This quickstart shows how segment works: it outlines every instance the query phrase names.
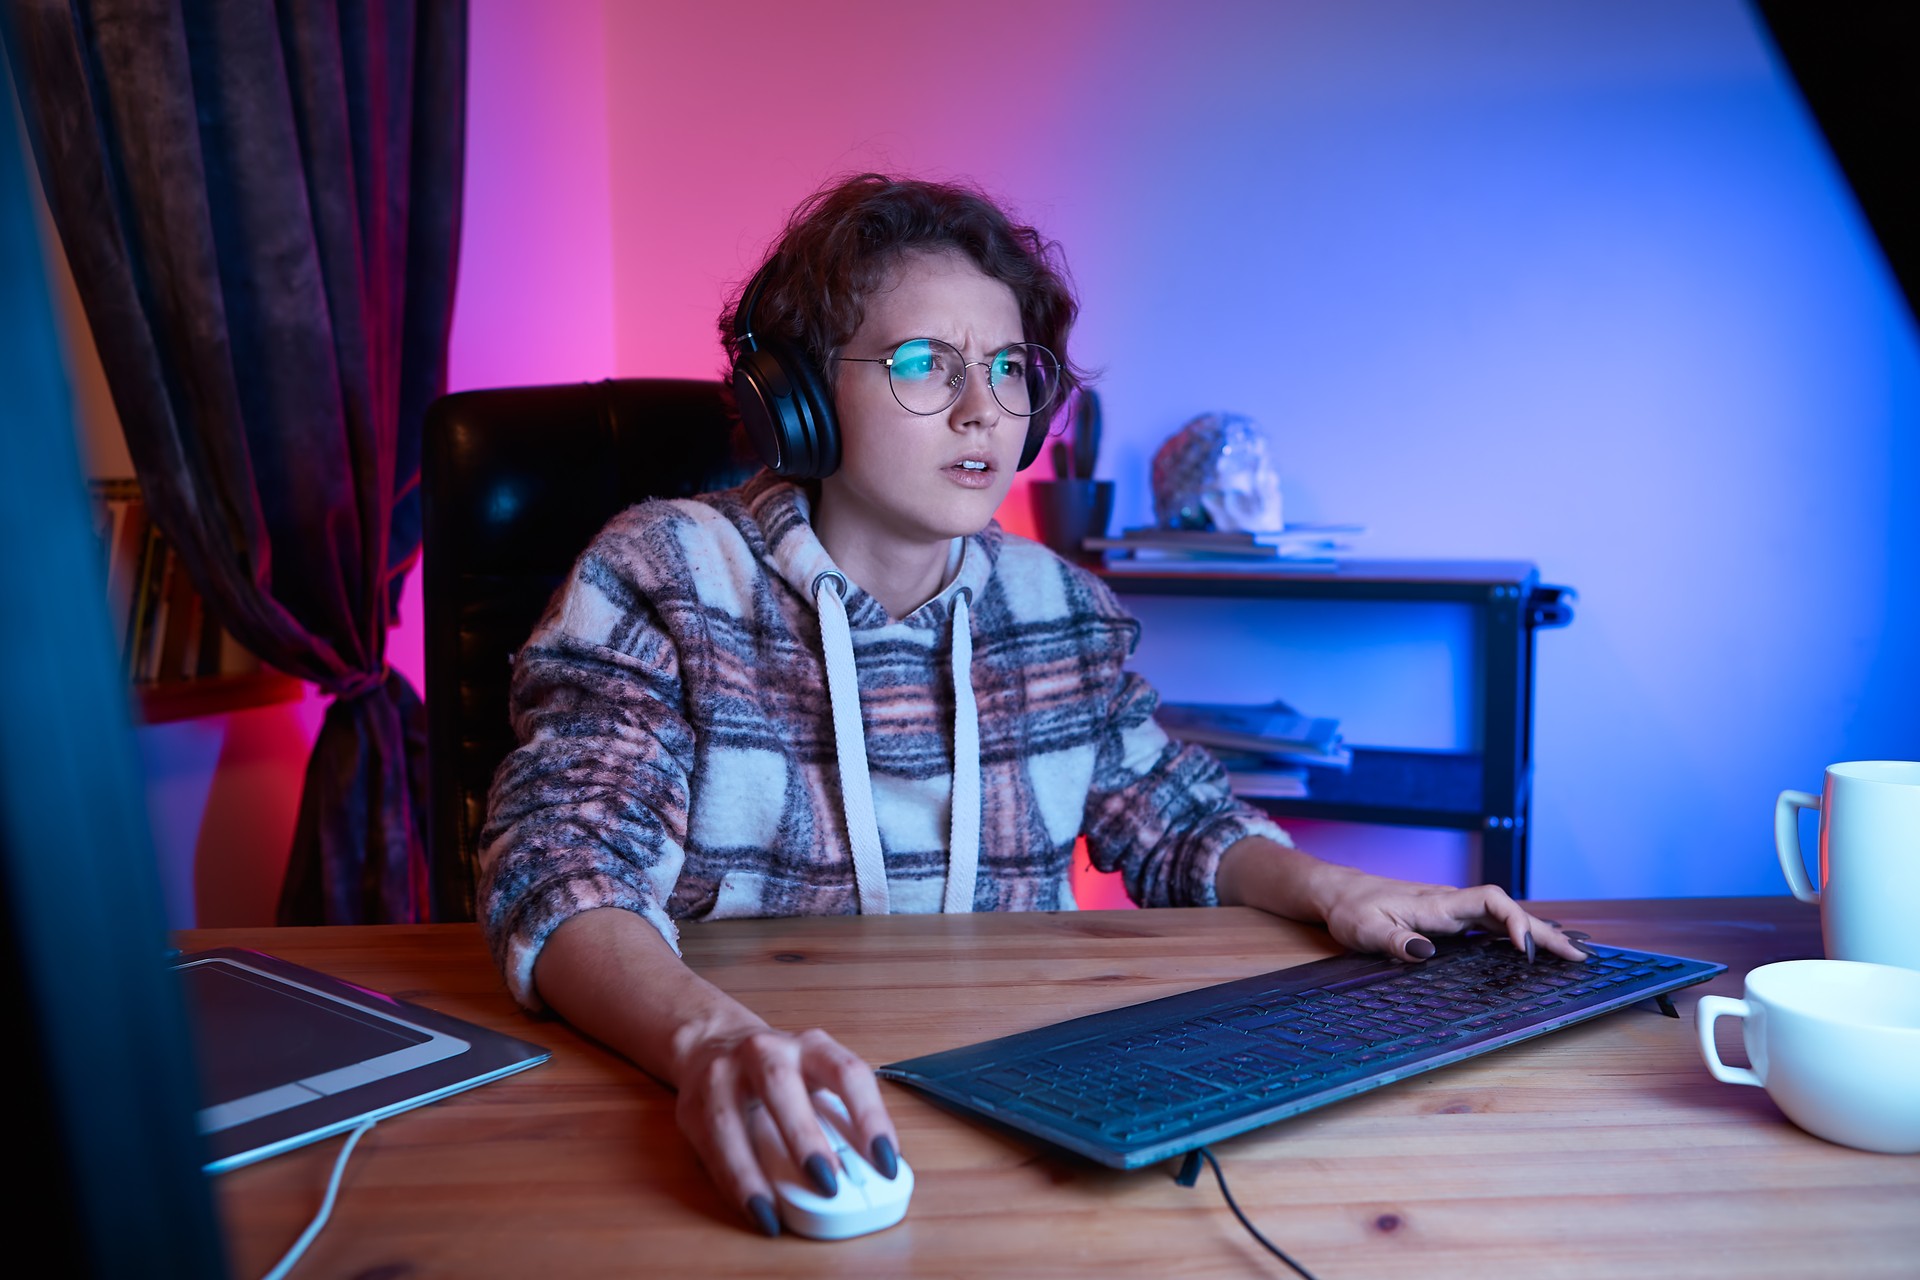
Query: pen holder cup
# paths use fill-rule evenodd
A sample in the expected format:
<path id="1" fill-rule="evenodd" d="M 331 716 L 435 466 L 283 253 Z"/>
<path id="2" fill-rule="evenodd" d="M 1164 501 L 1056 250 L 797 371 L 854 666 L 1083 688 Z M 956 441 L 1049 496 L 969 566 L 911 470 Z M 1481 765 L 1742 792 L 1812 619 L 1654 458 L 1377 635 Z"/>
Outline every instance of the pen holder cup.
<path id="1" fill-rule="evenodd" d="M 1109 480 L 1064 479 L 1032 482 L 1028 487 L 1031 510 L 1042 542 L 1063 556 L 1082 557 L 1089 555 L 1083 545 L 1085 538 L 1105 536 L 1113 507 L 1114 482 Z"/>

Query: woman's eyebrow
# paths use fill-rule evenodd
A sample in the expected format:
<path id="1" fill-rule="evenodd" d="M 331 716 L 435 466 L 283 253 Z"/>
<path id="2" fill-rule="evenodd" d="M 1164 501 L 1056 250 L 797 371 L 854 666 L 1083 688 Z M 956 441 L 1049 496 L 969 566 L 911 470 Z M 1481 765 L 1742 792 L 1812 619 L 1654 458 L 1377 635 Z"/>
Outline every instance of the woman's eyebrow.
<path id="1" fill-rule="evenodd" d="M 890 356 L 902 345 L 907 342 L 925 340 L 937 340 L 964 351 L 962 347 L 951 339 L 927 332 L 917 332 L 883 343 L 883 356 Z M 990 355 L 998 353 L 1008 347 L 1026 342 L 1024 335 L 1001 341 L 985 347 L 984 354 Z"/>

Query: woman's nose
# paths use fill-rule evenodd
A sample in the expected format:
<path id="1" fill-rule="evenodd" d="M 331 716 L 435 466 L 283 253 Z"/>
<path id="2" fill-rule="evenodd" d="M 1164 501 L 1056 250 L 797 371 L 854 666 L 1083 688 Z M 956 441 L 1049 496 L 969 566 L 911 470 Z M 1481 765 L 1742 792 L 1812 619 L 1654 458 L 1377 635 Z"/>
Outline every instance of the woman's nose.
<path id="1" fill-rule="evenodd" d="M 961 393 L 950 411 L 952 424 L 957 427 L 992 426 L 997 422 L 1001 411 L 998 402 L 992 394 L 988 367 L 985 361 L 967 367 Z"/>

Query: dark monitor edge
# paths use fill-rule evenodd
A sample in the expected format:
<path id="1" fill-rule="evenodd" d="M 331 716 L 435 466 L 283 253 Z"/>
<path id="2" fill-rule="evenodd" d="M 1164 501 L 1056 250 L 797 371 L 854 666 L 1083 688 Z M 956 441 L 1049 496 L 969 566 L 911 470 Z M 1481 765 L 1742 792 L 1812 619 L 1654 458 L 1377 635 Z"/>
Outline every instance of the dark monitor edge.
<path id="1" fill-rule="evenodd" d="M 213 1277 L 228 1271 L 196 1128 L 197 1090 L 185 1005 L 168 961 L 165 917 L 133 738 L 129 700 L 114 659 L 107 618 L 103 557 L 92 529 L 60 344 L 56 334 L 15 108 L 11 14 L 0 13 L 8 55 L 0 69 L 0 331 L 0 380 L 8 402 L 0 446 L 0 598 L 8 602 L 0 637 L 0 924 L 7 938 L 0 956 L 11 964 L 35 1114 L 11 1152 L 31 1190 L 11 1195 L 16 1247 L 31 1245 L 47 1275 Z"/>

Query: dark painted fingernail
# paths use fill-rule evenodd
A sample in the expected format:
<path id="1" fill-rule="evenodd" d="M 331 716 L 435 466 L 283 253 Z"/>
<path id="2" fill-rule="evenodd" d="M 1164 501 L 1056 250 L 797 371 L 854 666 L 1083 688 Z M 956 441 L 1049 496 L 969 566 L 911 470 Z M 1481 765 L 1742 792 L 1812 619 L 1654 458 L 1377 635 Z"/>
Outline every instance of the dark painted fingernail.
<path id="1" fill-rule="evenodd" d="M 1589 939 L 1591 935 L 1583 931 L 1571 929 L 1562 929 L 1563 936 L 1571 940 L 1577 941 Z"/>
<path id="2" fill-rule="evenodd" d="M 1524 933 L 1523 940 L 1525 954 L 1529 964 L 1535 963 L 1537 956 L 1536 946 L 1532 932 L 1529 930 Z"/>
<path id="3" fill-rule="evenodd" d="M 837 1193 L 837 1179 L 829 1160 L 825 1155 L 817 1153 L 808 1157 L 804 1164 L 805 1171 L 817 1190 L 823 1195 L 830 1197 Z"/>
<path id="4" fill-rule="evenodd" d="M 1599 953 L 1584 941 L 1580 939 L 1572 939 L 1574 945 L 1588 957 L 1597 957 Z"/>
<path id="5" fill-rule="evenodd" d="M 1423 937 L 1415 937 L 1406 944 L 1407 953 L 1417 959 L 1425 960 L 1432 957 L 1436 951 L 1435 943 Z"/>
<path id="6" fill-rule="evenodd" d="M 898 1172 L 898 1164 L 896 1152 L 890 1139 L 884 1135 L 874 1139 L 871 1145 L 872 1162 L 876 1170 L 889 1180 L 895 1179 Z"/>
<path id="7" fill-rule="evenodd" d="M 768 1196 L 757 1194 L 749 1199 L 747 1206 L 750 1215 L 761 1232 L 768 1237 L 777 1237 L 780 1233 L 780 1225 L 772 1202 Z"/>

